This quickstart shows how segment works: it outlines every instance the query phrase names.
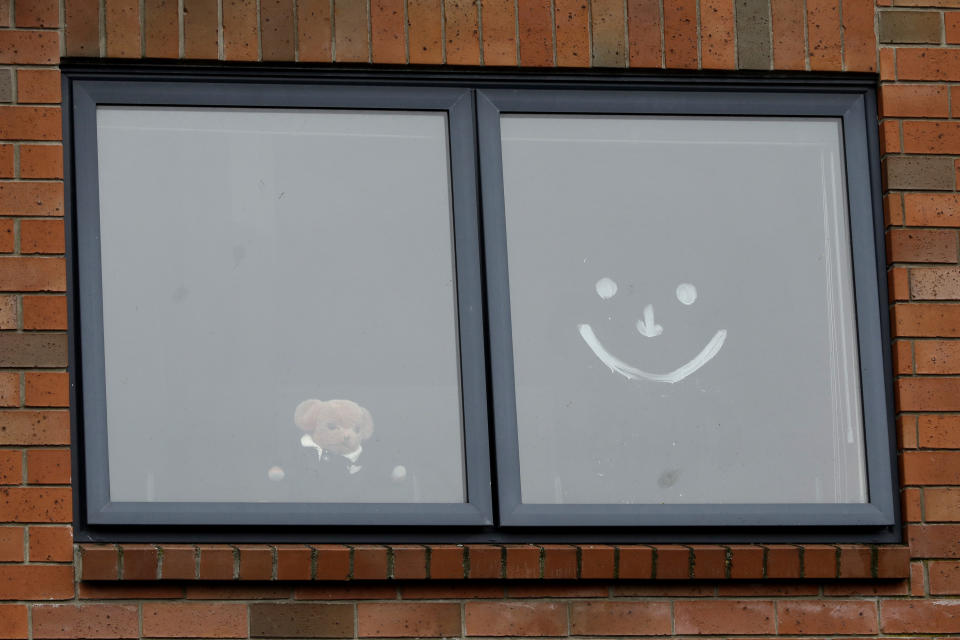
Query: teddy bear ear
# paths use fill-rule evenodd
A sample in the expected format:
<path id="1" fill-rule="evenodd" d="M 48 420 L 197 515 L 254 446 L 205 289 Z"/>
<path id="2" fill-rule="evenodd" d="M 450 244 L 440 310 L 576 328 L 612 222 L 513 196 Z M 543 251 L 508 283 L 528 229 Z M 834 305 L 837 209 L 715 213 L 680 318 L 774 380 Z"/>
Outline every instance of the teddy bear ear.
<path id="1" fill-rule="evenodd" d="M 365 440 L 371 437 L 374 427 L 371 413 L 365 407 L 360 407 L 361 419 L 358 430 L 361 438 Z"/>
<path id="2" fill-rule="evenodd" d="M 323 401 L 316 399 L 309 399 L 299 403 L 295 410 L 294 416 L 294 420 L 298 427 L 305 431 L 312 430 L 317 417 L 324 404 Z"/>

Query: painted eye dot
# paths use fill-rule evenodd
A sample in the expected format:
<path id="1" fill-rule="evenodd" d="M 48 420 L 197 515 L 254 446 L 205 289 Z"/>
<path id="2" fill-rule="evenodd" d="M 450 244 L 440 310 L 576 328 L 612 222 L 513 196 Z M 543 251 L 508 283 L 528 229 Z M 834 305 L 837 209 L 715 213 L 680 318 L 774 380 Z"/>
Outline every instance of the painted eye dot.
<path id="1" fill-rule="evenodd" d="M 688 283 L 682 283 L 676 287 L 676 297 L 683 305 L 691 305 L 697 300 L 697 291 L 695 285 Z"/>
<path id="2" fill-rule="evenodd" d="M 612 297 L 617 293 L 618 285 L 611 278 L 604 277 L 597 281 L 595 288 L 598 295 L 603 299 L 608 299 Z"/>

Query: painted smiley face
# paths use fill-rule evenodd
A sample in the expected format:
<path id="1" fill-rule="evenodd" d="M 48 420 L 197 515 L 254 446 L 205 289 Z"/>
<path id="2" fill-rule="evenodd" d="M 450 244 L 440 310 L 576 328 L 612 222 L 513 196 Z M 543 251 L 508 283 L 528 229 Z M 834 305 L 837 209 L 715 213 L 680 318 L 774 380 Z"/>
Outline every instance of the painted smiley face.
<path id="1" fill-rule="evenodd" d="M 662 374 L 647 372 L 626 363 L 610 353 L 599 340 L 589 324 L 579 324 L 578 328 L 580 335 L 592 351 L 612 372 L 617 373 L 630 380 L 641 379 L 672 384 L 684 379 L 698 370 L 718 354 L 725 341 L 727 333 L 725 329 L 718 330 L 703 349 L 689 361 L 672 371 Z M 643 317 L 637 320 L 636 327 L 639 333 L 648 338 L 654 338 L 662 334 L 664 330 L 662 326 L 656 323 L 653 304 L 647 304 L 643 311 Z M 676 287 L 675 295 L 678 301 L 686 306 L 693 305 L 697 298 L 697 289 L 692 283 L 682 283 Z M 618 287 L 616 282 L 609 278 L 605 277 L 596 282 L 595 288 L 598 295 L 605 300 L 612 298 L 617 293 Z"/>

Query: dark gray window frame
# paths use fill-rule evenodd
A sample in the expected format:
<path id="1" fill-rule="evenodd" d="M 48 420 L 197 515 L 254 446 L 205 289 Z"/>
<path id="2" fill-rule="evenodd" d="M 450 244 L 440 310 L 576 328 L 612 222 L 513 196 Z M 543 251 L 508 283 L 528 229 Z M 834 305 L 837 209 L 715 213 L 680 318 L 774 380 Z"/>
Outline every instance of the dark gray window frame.
<path id="1" fill-rule="evenodd" d="M 620 74 L 509 74 L 315 69 L 310 71 L 263 68 L 105 66 L 64 63 L 64 111 L 68 206 L 68 299 L 71 311 L 71 411 L 74 432 L 75 511 L 78 540 L 220 540 L 281 541 L 302 539 L 352 541 L 609 541 L 697 541 L 892 542 L 900 540 L 887 305 L 874 78 L 866 75 L 747 77 L 740 75 L 692 76 L 635 76 Z M 107 497 L 105 418 L 102 391 L 102 318 L 82 309 L 81 300 L 97 299 L 99 265 L 90 246 L 98 241 L 89 214 L 97 211 L 95 127 L 90 126 L 96 104 L 405 109 L 446 109 L 450 114 L 451 174 L 453 179 L 468 501 L 466 505 L 259 505 L 255 517 L 224 504 L 172 503 L 166 505 L 110 504 Z M 847 168 L 870 503 L 862 505 L 520 505 L 499 134 L 500 113 L 633 113 L 676 115 L 823 116 L 843 118 Z"/>

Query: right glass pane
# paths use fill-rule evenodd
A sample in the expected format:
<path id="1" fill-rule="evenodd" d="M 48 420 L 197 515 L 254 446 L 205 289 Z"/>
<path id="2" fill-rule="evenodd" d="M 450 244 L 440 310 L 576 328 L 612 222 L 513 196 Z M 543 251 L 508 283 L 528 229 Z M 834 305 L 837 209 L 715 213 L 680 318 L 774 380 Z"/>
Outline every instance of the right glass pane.
<path id="1" fill-rule="evenodd" d="M 513 114 L 500 117 L 522 501 L 529 504 L 812 503 L 865 503 L 867 496 L 856 323 L 841 121 L 836 118 L 779 118 Z"/>

